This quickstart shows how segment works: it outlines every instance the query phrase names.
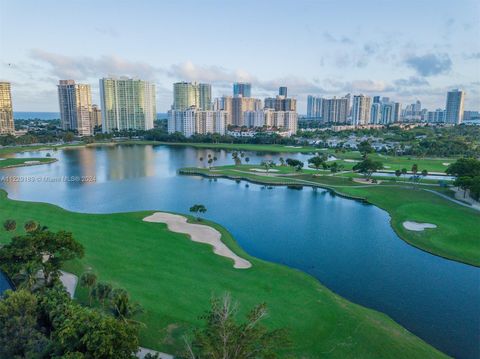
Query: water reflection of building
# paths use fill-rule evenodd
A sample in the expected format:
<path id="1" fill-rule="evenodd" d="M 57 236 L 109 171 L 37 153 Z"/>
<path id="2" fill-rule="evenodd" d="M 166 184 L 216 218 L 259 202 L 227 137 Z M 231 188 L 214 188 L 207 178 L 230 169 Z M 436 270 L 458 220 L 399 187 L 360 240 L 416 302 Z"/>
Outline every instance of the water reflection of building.
<path id="1" fill-rule="evenodd" d="M 105 157 L 106 165 L 105 167 L 107 180 L 120 180 L 134 178 L 155 176 L 154 152 L 152 146 L 146 146 L 138 145 L 124 146 L 115 146 L 102 148 L 107 151 L 108 156 Z"/>

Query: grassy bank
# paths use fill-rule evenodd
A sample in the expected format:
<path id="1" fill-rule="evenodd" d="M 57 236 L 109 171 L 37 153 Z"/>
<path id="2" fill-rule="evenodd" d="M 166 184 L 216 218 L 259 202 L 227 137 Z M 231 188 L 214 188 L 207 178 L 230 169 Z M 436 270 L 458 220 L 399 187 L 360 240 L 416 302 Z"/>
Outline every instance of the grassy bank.
<path id="1" fill-rule="evenodd" d="M 56 161 L 56 159 L 54 158 L 5 158 L 7 159 L 0 160 L 0 169 L 4 169 L 8 168 L 19 167 L 37 165 L 51 163 Z"/>
<path id="2" fill-rule="evenodd" d="M 211 294 L 219 295 L 227 291 L 239 301 L 243 312 L 256 303 L 267 302 L 270 314 L 266 322 L 270 327 L 285 327 L 289 329 L 294 345 L 290 354 L 296 358 L 317 358 L 321 357 L 342 358 L 348 357 L 365 358 L 434 358 L 445 356 L 422 341 L 384 315 L 351 303 L 331 292 L 312 277 L 286 267 L 256 259 L 243 252 L 228 232 L 221 226 L 208 222 L 222 233 L 222 240 L 234 251 L 252 262 L 253 268 L 246 270 L 233 269 L 231 260 L 213 254 L 211 247 L 190 241 L 187 236 L 170 232 L 164 224 L 142 222 L 143 218 L 152 212 L 141 212 L 98 215 L 69 212 L 53 205 L 9 200 L 5 192 L 0 191 L 0 222 L 10 217 L 18 222 L 17 234 L 22 232 L 21 224 L 31 219 L 36 220 L 54 230 L 64 229 L 73 232 L 75 237 L 85 246 L 86 256 L 80 261 L 69 263 L 66 269 L 80 275 L 86 269 L 92 269 L 101 280 L 126 288 L 146 311 L 140 318 L 146 325 L 141 334 L 141 345 L 173 353 L 182 346 L 181 336 L 187 328 L 200 323 L 198 316 L 208 308 Z M 15 233 L 9 233 L 1 228 L 0 241 L 4 243 Z M 79 290 L 79 297 L 85 299 L 85 290 Z"/>
<path id="3" fill-rule="evenodd" d="M 350 181 L 349 177 L 320 175 L 314 176 L 310 173 L 285 175 L 279 176 L 272 174 L 249 172 L 249 168 L 256 166 L 236 166 L 217 167 L 211 170 L 200 168 L 185 169 L 180 173 L 191 174 L 196 173 L 207 176 L 212 176 L 250 180 L 254 182 L 275 185 L 315 185 L 331 189 L 342 195 L 365 200 L 389 212 L 392 226 L 399 236 L 408 243 L 428 252 L 450 259 L 480 267 L 480 239 L 477 234 L 480 229 L 480 212 L 456 204 L 429 192 L 423 191 L 421 185 L 414 189 L 410 184 L 386 181 L 378 185 L 366 185 Z M 403 226 L 403 222 L 408 220 L 436 224 L 438 228 L 417 232 L 406 230 Z M 428 186 L 427 189 L 438 189 L 434 186 Z M 438 186 L 439 192 L 444 192 Z"/>

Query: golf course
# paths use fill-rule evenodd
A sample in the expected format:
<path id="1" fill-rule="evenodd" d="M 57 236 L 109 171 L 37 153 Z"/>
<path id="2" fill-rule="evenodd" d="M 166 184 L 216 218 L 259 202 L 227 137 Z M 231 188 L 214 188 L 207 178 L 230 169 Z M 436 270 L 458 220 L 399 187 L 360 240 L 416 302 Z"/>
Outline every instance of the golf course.
<path id="1" fill-rule="evenodd" d="M 368 358 L 378 357 L 387 358 L 440 358 L 444 355 L 401 327 L 385 315 L 349 302 L 330 291 L 313 278 L 299 271 L 251 257 L 240 248 L 228 232 L 218 224 L 205 221 L 201 222 L 218 230 L 222 235 L 222 241 L 235 253 L 251 262 L 252 267 L 248 269 L 234 269 L 230 259 L 213 254 L 210 245 L 192 242 L 186 235 L 170 232 L 165 224 L 143 222 L 144 218 L 151 215 L 151 211 L 111 214 L 85 214 L 70 212 L 49 204 L 9 200 L 3 190 L 0 194 L 0 220 L 13 219 L 19 224 L 15 232 L 0 231 L 0 241 L 5 244 L 13 235 L 23 233 L 22 223 L 33 219 L 54 231 L 63 230 L 71 231 L 76 239 L 85 247 L 85 256 L 82 260 L 68 263 L 64 270 L 80 275 L 86 270 L 93 271 L 99 279 L 128 290 L 134 300 L 142 305 L 144 312 L 138 319 L 146 324 L 141 330 L 141 345 L 166 352 L 175 353 L 182 349 L 182 335 L 193 325 L 199 325 L 199 316 L 208 308 L 210 296 L 230 292 L 239 303 L 242 314 L 257 303 L 266 302 L 270 313 L 265 323 L 272 328 L 288 328 L 293 345 L 284 355 L 296 358 L 316 358 L 320 357 L 343 358 L 347 357 Z M 76 296 L 80 300 L 86 300 L 86 290 L 79 289 Z"/>
<path id="2" fill-rule="evenodd" d="M 211 177 L 223 177 L 237 180 L 241 179 L 267 185 L 281 185 L 316 186 L 330 189 L 341 195 L 364 200 L 385 210 L 390 214 L 392 227 L 403 240 L 425 251 L 450 259 L 480 267 L 480 248 L 476 231 L 480 218 L 480 212 L 455 203 L 440 196 L 448 193 L 447 189 L 428 183 L 415 184 L 403 181 L 385 181 L 375 184 L 364 184 L 353 181 L 351 177 L 344 177 L 345 174 L 331 175 L 326 172 L 307 169 L 298 172 L 288 166 L 276 166 L 272 169 L 264 170 L 262 166 L 256 165 L 230 165 L 210 168 L 186 168 L 179 171 L 183 174 L 200 175 Z M 402 223 L 410 220 L 435 224 L 438 228 L 417 232 L 406 230 Z M 358 174 L 354 177 L 362 177 Z"/>

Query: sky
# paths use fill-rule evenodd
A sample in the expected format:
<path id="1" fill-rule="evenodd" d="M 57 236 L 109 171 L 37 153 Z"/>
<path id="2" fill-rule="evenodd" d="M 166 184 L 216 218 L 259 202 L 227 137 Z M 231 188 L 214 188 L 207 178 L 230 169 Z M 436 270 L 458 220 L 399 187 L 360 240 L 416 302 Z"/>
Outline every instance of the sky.
<path id="1" fill-rule="evenodd" d="M 80 83 L 91 83 L 93 103 L 99 103 L 98 79 L 107 76 L 132 76 L 155 82 L 157 91 L 157 112 L 166 112 L 172 104 L 172 84 L 177 81 L 195 81 L 212 83 L 214 97 L 231 94 L 233 81 L 248 81 L 252 83 L 252 96 L 263 97 L 275 95 L 281 85 L 288 86 L 290 96 L 297 97 L 299 113 L 306 113 L 306 99 L 308 94 L 326 97 L 343 96 L 348 93 L 386 96 L 405 105 L 419 100 L 428 109 L 445 108 L 446 91 L 457 87 L 466 91 L 465 109 L 480 110 L 480 0 L 341 0 L 289 0 L 184 0 L 171 1 L 123 0 L 0 0 L 0 80 L 12 82 L 13 107 L 15 111 L 58 111 L 56 85 L 59 79 L 73 79 Z"/>

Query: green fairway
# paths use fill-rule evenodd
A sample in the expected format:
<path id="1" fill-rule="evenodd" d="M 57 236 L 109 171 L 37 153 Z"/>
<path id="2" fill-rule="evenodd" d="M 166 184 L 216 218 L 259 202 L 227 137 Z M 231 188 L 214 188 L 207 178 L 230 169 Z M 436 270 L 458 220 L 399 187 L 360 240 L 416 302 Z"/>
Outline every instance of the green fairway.
<path id="1" fill-rule="evenodd" d="M 373 160 L 382 162 L 384 169 L 395 171 L 395 170 L 405 168 L 410 171 L 413 165 L 418 164 L 419 172 L 425 169 L 430 172 L 437 172 L 444 173 L 448 166 L 448 164 L 455 162 L 457 158 L 422 158 L 410 156 L 393 156 L 377 153 L 372 153 L 367 156 Z M 343 165 L 344 169 L 351 169 L 358 162 L 362 161 L 362 156 L 358 151 L 336 152 L 328 149 L 328 153 L 336 157 L 339 164 Z M 331 164 L 336 161 L 330 161 Z"/>
<path id="2" fill-rule="evenodd" d="M 480 266 L 480 238 L 478 234 L 480 230 L 480 212 L 456 204 L 429 192 L 423 190 L 423 188 L 436 190 L 443 193 L 442 187 L 434 186 L 424 186 L 420 185 L 415 190 L 412 184 L 389 181 L 385 181 L 378 185 L 366 185 L 354 182 L 345 174 L 333 176 L 329 175 L 312 175 L 311 171 L 279 176 L 274 173 L 253 173 L 247 169 L 255 166 L 228 166 L 216 167 L 211 170 L 199 168 L 183 169 L 180 173 L 191 174 L 195 173 L 206 176 L 220 176 L 229 178 L 250 180 L 257 183 L 292 185 L 317 185 L 321 187 L 329 188 L 340 194 L 359 199 L 363 199 L 387 211 L 392 216 L 391 223 L 393 228 L 402 239 L 415 246 L 436 255 L 473 265 Z M 412 221 L 436 224 L 437 228 L 418 232 L 406 230 L 403 226 L 403 221 Z M 274 168 L 280 169 L 281 165 Z"/>
<path id="3" fill-rule="evenodd" d="M 54 205 L 8 200 L 5 192 L 0 191 L 0 221 L 10 218 L 17 221 L 16 235 L 23 232 L 22 225 L 29 220 L 35 220 L 55 231 L 63 229 L 73 232 L 75 238 L 85 246 L 86 255 L 82 260 L 69 263 L 65 269 L 80 275 L 85 269 L 91 269 L 98 275 L 99 279 L 127 289 L 133 298 L 143 306 L 145 312 L 140 318 L 146 325 L 141 331 L 141 345 L 175 354 L 182 345 L 181 336 L 189 326 L 200 323 L 199 315 L 209 307 L 209 300 L 213 294 L 219 295 L 227 291 L 240 302 L 242 314 L 256 303 L 267 302 L 270 314 L 265 323 L 271 328 L 288 327 L 294 345 L 290 353 L 293 358 L 317 358 L 321 357 L 338 358 L 352 357 L 359 358 L 433 358 L 445 356 L 382 314 L 351 303 L 328 290 L 315 279 L 299 271 L 253 258 L 241 250 L 229 233 L 219 225 L 206 222 L 221 231 L 223 241 L 238 254 L 252 262 L 253 268 L 245 270 L 233 269 L 231 260 L 213 254 L 211 246 L 192 242 L 186 236 L 168 231 L 164 224 L 142 222 L 143 218 L 152 212 L 141 212 L 98 215 L 68 212 Z M 0 241 L 4 243 L 15 233 L 7 232 L 2 228 L 0 232 Z M 82 288 L 79 292 L 80 299 L 85 299 L 85 292 Z"/>
<path id="4" fill-rule="evenodd" d="M 2 169 L 14 167 L 18 167 L 36 165 L 50 163 L 57 161 L 53 158 L 5 158 L 7 159 L 0 160 L 0 169 Z"/>

